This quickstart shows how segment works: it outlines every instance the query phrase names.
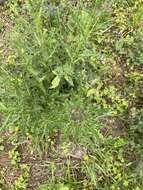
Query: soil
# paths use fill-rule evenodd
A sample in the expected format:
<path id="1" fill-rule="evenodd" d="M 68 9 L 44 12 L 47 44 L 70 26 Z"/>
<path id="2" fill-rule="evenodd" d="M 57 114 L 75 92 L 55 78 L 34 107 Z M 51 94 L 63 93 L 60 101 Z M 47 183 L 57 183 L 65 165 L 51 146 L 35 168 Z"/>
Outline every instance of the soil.
<path id="1" fill-rule="evenodd" d="M 38 186 L 38 185 L 43 183 L 47 181 L 50 174 L 49 173 L 49 169 L 44 163 L 49 161 L 48 158 L 43 159 L 38 153 L 34 152 L 31 153 L 30 150 L 30 145 L 31 143 L 27 141 L 26 143 L 21 144 L 18 146 L 9 141 L 11 140 L 10 139 L 13 134 L 9 133 L 10 134 L 2 133 L 0 135 L 1 139 L 3 139 L 2 145 L 4 146 L 4 150 L 0 152 L 0 174 L 1 178 L 5 179 L 5 187 L 3 188 L 9 189 L 11 186 L 18 178 L 22 173 L 22 171 L 21 166 L 26 164 L 29 167 L 30 171 L 30 175 L 28 184 L 27 189 L 31 190 Z M 17 147 L 16 151 L 17 150 L 20 156 L 20 160 L 16 165 L 12 163 L 12 159 L 10 156 L 10 151 L 11 151 L 16 147 Z"/>
<path id="2" fill-rule="evenodd" d="M 5 179 L 5 186 L 1 188 L 3 188 L 6 190 L 10 189 L 11 185 L 15 183 L 15 182 L 20 176 L 23 172 L 22 167 L 24 165 L 28 166 L 29 170 L 29 176 L 26 190 L 32 190 L 36 189 L 39 185 L 39 184 L 43 184 L 47 182 L 50 177 L 52 176 L 51 169 L 51 163 L 54 163 L 55 168 L 54 172 L 54 176 L 58 178 L 58 179 L 65 175 L 67 162 L 70 160 L 70 162 L 74 164 L 72 165 L 77 167 L 83 159 L 84 155 L 87 154 L 87 149 L 84 147 L 76 146 L 75 144 L 71 143 L 68 148 L 69 152 L 68 153 L 64 153 L 64 151 L 61 147 L 57 147 L 53 149 L 48 150 L 47 153 L 42 155 L 32 149 L 32 142 L 29 140 L 23 143 L 21 143 L 17 141 L 14 143 L 10 140 L 16 134 L 12 133 L 1 133 L 0 136 L 3 141 L 0 145 L 4 145 L 4 150 L 0 152 L 0 179 Z M 12 158 L 10 157 L 10 153 L 14 148 L 19 154 L 19 161 L 15 164 L 12 163 Z M 79 171 L 78 174 L 76 175 L 79 175 Z"/>

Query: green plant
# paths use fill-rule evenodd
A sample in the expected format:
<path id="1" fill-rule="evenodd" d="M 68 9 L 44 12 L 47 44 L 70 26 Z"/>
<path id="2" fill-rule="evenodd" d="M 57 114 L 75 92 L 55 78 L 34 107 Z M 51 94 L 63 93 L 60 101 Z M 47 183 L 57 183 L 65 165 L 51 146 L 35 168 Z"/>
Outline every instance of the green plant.
<path id="1" fill-rule="evenodd" d="M 23 133 L 33 133 L 38 136 L 41 131 L 40 128 L 45 131 L 42 136 L 42 137 L 46 136 L 45 132 L 51 130 L 52 126 L 49 126 L 55 115 L 58 119 L 58 124 L 61 128 L 65 122 L 68 122 L 70 113 L 63 121 L 63 113 L 68 111 L 70 108 L 70 102 L 75 99 L 78 91 L 80 98 L 85 100 L 85 90 L 88 85 L 88 77 L 92 76 L 97 69 L 98 65 L 94 64 L 97 56 L 94 52 L 96 47 L 89 46 L 90 40 L 93 32 L 96 28 L 92 16 L 96 17 L 94 10 L 90 13 L 85 7 L 78 9 L 71 4 L 69 8 L 66 3 L 56 7 L 57 13 L 54 18 L 50 16 L 45 8 L 45 2 L 38 0 L 36 2 L 30 1 L 26 1 L 23 7 L 25 11 L 24 18 L 23 14 L 18 16 L 11 38 L 10 44 L 14 51 L 12 56 L 7 65 L 4 65 L 1 69 L 2 78 L 8 77 L 7 85 L 3 88 L 8 88 L 7 93 L 9 92 L 10 96 L 5 94 L 5 90 L 3 90 L 2 96 L 2 102 L 8 99 L 5 112 L 9 112 L 12 116 L 8 121 L 7 126 L 12 124 L 14 118 L 18 115 L 17 125 L 21 125 L 20 128 Z M 106 28 L 106 18 L 103 22 L 101 27 Z M 62 103 L 66 100 L 67 106 Z M 102 19 L 103 13 L 98 17 Z M 25 127 L 25 122 L 27 123 L 29 127 Z M 48 23 L 44 23 L 46 19 Z M 88 60 L 88 64 L 86 64 L 86 60 Z M 56 120 L 53 127 L 56 125 Z M 67 9 L 65 13 L 63 11 Z M 100 28 L 100 21 L 99 23 L 98 22 Z M 15 106 L 16 110 L 13 109 Z M 48 6 L 53 6 L 52 4 Z"/>
<path id="2" fill-rule="evenodd" d="M 67 186 L 68 185 L 60 184 L 54 184 L 54 187 L 50 188 L 49 185 L 45 184 L 47 185 L 42 185 L 37 189 L 40 190 L 48 190 L 52 189 L 59 190 L 73 190 Z"/>
<path id="3" fill-rule="evenodd" d="M 11 150 L 9 152 L 9 156 L 11 160 L 11 162 L 13 165 L 17 165 L 20 161 L 20 155 L 18 151 L 16 146 Z"/>
<path id="4" fill-rule="evenodd" d="M 3 141 L 2 137 L 1 139 L 0 137 L 0 152 L 4 150 Z"/>
<path id="5" fill-rule="evenodd" d="M 29 167 L 27 165 L 23 164 L 23 166 L 21 163 L 20 167 L 22 171 L 22 173 L 17 179 L 14 183 L 11 188 L 13 190 L 22 190 L 27 188 L 27 186 L 29 178 Z"/>
<path id="6" fill-rule="evenodd" d="M 50 178 L 46 185 L 39 187 L 41 189 L 76 189 L 133 190 L 142 189 L 142 172 L 137 173 L 139 166 L 142 162 L 142 146 L 141 142 L 142 130 L 142 99 L 141 95 L 142 79 L 142 57 L 143 47 L 142 43 L 143 35 L 142 29 L 143 17 L 143 6 L 141 0 L 111 0 L 101 1 L 103 0 L 81 1 L 76 2 L 70 1 L 66 1 L 27 0 L 19 4 L 19 1 L 13 0 L 9 2 L 8 7 L 15 25 L 9 35 L 9 45 L 12 51 L 5 63 L 0 66 L 0 110 L 4 116 L 3 120 L 0 124 L 0 130 L 12 130 L 18 127 L 17 136 L 26 138 L 31 140 L 35 149 L 43 155 L 48 149 L 55 158 L 49 162 L 51 174 Z M 28 174 L 27 170 L 17 180 L 13 188 L 26 189 L 28 182 Z M 67 163 L 61 163 L 63 170 L 62 177 L 57 178 L 55 175 L 58 167 L 58 160 L 55 154 L 63 155 Z M 10 157 L 15 165 L 20 164 L 20 156 L 16 145 L 10 152 Z M 105 127 L 111 131 L 117 128 L 124 130 L 126 132 L 115 137 L 111 134 L 107 135 L 101 130 Z M 128 156 L 131 148 L 141 163 L 137 166 L 133 156 Z M 122 122 L 109 123 L 116 118 Z M 78 152 L 80 156 L 72 156 Z M 126 147 L 130 148 L 126 153 Z M 62 151 L 59 154 L 57 149 Z M 76 147 L 74 152 L 71 151 Z M 79 150 L 75 150 L 78 146 Z"/>

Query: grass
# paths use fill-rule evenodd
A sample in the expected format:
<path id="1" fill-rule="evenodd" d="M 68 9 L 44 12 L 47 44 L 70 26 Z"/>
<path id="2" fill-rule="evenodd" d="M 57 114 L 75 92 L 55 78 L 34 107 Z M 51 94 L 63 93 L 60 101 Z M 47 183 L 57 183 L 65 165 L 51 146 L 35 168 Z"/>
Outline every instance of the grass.
<path id="1" fill-rule="evenodd" d="M 1 133 L 0 144 L 0 169 L 0 189 L 22 190 L 26 189 L 47 190 L 126 190 L 142 190 L 143 186 L 142 179 L 143 175 L 142 144 L 143 127 L 142 112 L 142 83 L 143 79 L 142 70 L 142 54 L 143 50 L 142 41 L 143 5 L 141 0 L 120 0 L 116 1 L 112 0 L 70 1 L 63 0 L 59 1 L 33 0 L 20 1 L 12 0 L 5 4 L 5 13 L 13 25 L 12 29 L 7 33 L 5 40 L 11 50 L 5 59 L 1 58 L 0 69 L 0 129 Z M 8 174 L 8 168 L 13 174 L 14 178 Z M 8 162 L 10 162 L 10 166 L 6 169 Z"/>

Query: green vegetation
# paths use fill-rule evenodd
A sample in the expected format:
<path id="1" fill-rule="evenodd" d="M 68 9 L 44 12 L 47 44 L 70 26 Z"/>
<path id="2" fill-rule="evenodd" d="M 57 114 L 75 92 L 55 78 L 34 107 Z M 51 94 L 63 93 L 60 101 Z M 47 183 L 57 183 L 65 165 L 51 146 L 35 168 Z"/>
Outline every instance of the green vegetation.
<path id="1" fill-rule="evenodd" d="M 5 14 L 12 24 L 12 29 L 4 36 L 10 50 L 4 58 L 1 50 L 0 63 L 0 177 L 0 190 L 22 190 L 26 189 L 47 190 L 143 190 L 143 184 L 143 87 L 143 0 L 135 0 L 57 0 L 10 0 L 5 5 Z M 6 31 L 2 22 L 0 29 L 1 35 Z M 9 156 L 10 166 L 6 162 L 5 154 Z M 7 167 L 15 177 L 9 177 Z"/>

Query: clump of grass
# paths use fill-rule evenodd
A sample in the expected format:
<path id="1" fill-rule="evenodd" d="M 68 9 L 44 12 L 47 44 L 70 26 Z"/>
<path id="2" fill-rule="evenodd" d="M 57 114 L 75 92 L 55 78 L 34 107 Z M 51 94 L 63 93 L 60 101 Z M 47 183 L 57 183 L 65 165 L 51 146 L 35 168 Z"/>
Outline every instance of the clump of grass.
<path id="1" fill-rule="evenodd" d="M 131 145 L 135 152 L 141 151 L 141 143 L 129 136 L 118 137 L 114 138 L 111 133 L 108 137 L 102 131 L 102 127 L 110 128 L 103 121 L 109 118 L 118 118 L 122 120 L 126 120 L 124 128 L 134 135 L 135 131 L 134 126 L 138 130 L 141 119 L 141 106 L 138 106 L 137 100 L 141 101 L 139 94 L 142 79 L 142 75 L 140 70 L 142 62 L 142 40 L 143 34 L 141 28 L 143 7 L 141 1 L 127 1 L 123 0 L 115 1 L 90 1 L 89 4 L 84 1 L 79 1 L 74 3 L 71 1 L 49 2 L 45 0 L 41 0 L 31 1 L 27 0 L 19 7 L 16 1 L 12 1 L 9 5 L 15 19 L 15 26 L 10 34 L 9 43 L 13 51 L 11 55 L 8 57 L 7 64 L 2 65 L 0 71 L 0 111 L 4 114 L 6 119 L 1 125 L 1 129 L 5 129 L 18 127 L 20 135 L 26 137 L 32 137 L 35 147 L 45 151 L 47 145 L 48 137 L 58 130 L 61 138 L 59 143 L 63 143 L 67 144 L 70 142 L 85 147 L 88 151 L 78 163 L 78 168 L 74 168 L 74 161 L 69 166 L 69 171 L 68 175 L 63 175 L 63 180 L 56 179 L 51 182 L 56 186 L 51 188 L 76 189 L 130 189 L 138 190 L 142 189 L 141 174 L 136 174 L 136 170 L 139 166 L 132 167 L 133 160 L 130 161 L 125 153 L 127 145 Z M 130 110 L 135 110 L 135 115 L 130 114 Z M 44 186 L 43 189 L 49 189 L 49 187 Z M 63 184 L 58 186 L 54 184 Z M 139 132 L 137 136 L 142 134 Z"/>

